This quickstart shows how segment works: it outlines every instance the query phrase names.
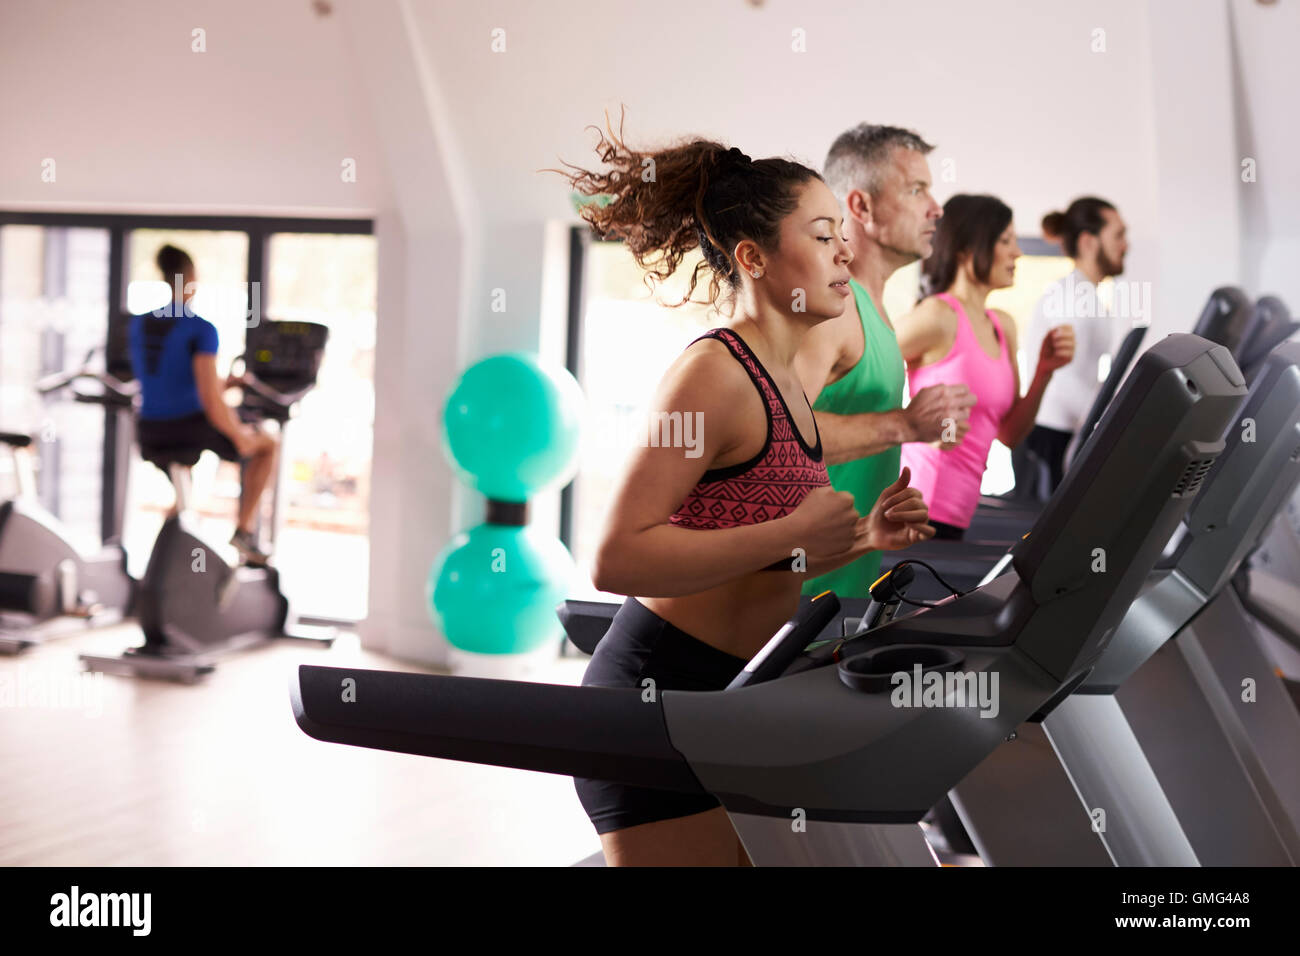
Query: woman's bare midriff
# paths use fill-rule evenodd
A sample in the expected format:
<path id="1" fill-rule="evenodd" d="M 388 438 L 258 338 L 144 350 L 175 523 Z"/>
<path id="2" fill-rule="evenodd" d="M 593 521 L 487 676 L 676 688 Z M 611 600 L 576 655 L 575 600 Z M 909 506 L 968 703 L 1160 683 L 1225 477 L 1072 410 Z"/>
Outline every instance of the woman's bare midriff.
<path id="1" fill-rule="evenodd" d="M 801 585 L 807 576 L 787 571 L 760 571 L 706 591 L 684 597 L 662 598 L 638 598 L 639 602 L 657 615 L 693 637 L 723 652 L 748 660 L 760 649 L 794 613 L 797 608 Z"/>

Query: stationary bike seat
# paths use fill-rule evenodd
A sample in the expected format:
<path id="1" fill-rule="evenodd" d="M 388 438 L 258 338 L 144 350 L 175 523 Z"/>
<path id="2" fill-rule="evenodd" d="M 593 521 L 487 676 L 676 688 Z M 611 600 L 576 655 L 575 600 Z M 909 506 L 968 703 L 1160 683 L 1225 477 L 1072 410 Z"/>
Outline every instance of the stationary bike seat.
<path id="1" fill-rule="evenodd" d="M 176 464 L 188 467 L 192 467 L 197 464 L 204 450 L 200 447 L 175 447 L 155 450 L 141 448 L 142 458 L 159 468 L 166 474 L 170 474 L 170 466 Z"/>

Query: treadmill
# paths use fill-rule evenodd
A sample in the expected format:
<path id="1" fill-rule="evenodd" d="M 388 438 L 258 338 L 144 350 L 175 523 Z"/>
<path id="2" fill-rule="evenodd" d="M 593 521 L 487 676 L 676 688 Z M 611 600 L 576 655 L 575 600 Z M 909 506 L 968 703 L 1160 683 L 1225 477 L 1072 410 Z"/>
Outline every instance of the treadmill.
<path id="1" fill-rule="evenodd" d="M 1000 747 L 953 790 L 951 801 L 982 858 L 989 865 L 1291 865 L 1300 862 L 1300 717 L 1267 659 L 1231 585 L 1235 572 L 1300 482 L 1300 344 L 1283 343 L 1259 369 L 1242 410 L 1225 437 L 1226 446 L 1160 564 L 1154 569 L 1090 676 L 1041 724 Z M 1246 419 L 1255 422 L 1254 440 L 1244 440 Z"/>
<path id="2" fill-rule="evenodd" d="M 1260 546 L 1248 559 L 1235 577 L 1233 584 L 1241 603 L 1265 628 L 1263 639 L 1270 649 L 1271 659 L 1294 681 L 1288 686 L 1300 707 L 1300 684 L 1293 683 L 1300 675 L 1300 494 L 1296 495 L 1279 516 L 1261 542 Z M 1300 328 L 1300 323 L 1292 319 L 1285 306 L 1276 297 L 1265 296 L 1255 306 L 1261 317 L 1254 329 L 1254 334 L 1242 347 L 1251 357 L 1274 343 L 1289 340 Z M 1242 365 L 1248 379 L 1251 372 L 1247 365 Z"/>
<path id="3" fill-rule="evenodd" d="M 1237 345 L 1254 320 L 1249 297 L 1238 287 L 1226 286 L 1215 289 L 1209 297 L 1193 329 L 1193 334 L 1228 347 L 1237 358 Z M 1135 326 L 1123 339 L 1111 363 L 1111 368 L 1078 432 L 1071 443 L 1071 454 L 1067 456 L 1067 463 L 1095 428 L 1142 343 L 1147 326 Z M 983 496 L 971 528 L 972 532 L 978 530 L 986 517 L 997 518 L 998 514 L 1019 511 L 1027 527 L 1041 508 L 1047 497 L 1035 498 L 1018 494 L 1009 496 Z"/>
<path id="4" fill-rule="evenodd" d="M 982 496 L 966 535 L 961 542 L 931 540 L 909 548 L 906 554 L 887 555 L 886 564 L 890 566 L 905 558 L 917 556 L 930 560 L 925 554 L 931 553 L 941 569 L 949 570 L 956 586 L 961 589 L 977 585 L 985 572 L 1031 527 L 1046 502 L 1023 498 L 1003 498 L 995 496 Z M 1149 327 L 1133 326 L 1125 335 L 1113 358 L 1107 377 L 1098 391 L 1083 424 L 1072 443 L 1074 450 L 1096 428 L 1138 353 Z M 950 554 L 962 551 L 962 557 L 954 559 Z"/>
<path id="5" fill-rule="evenodd" d="M 980 589 L 868 631 L 806 651 L 806 636 L 783 629 L 746 668 L 748 683 L 719 692 L 664 691 L 647 699 L 640 688 L 580 687 L 302 665 L 289 688 L 295 718 L 305 733 L 321 741 L 716 795 L 756 865 L 867 863 L 932 865 L 936 862 L 917 821 L 1024 721 L 1043 719 L 1087 678 L 1195 496 L 1247 389 L 1229 351 L 1192 335 L 1175 333 L 1144 354 L 1076 464 L 1027 537 L 1015 545 L 1009 570 Z M 911 676 L 928 688 L 917 705 L 898 702 L 895 692 Z M 1095 547 L 1108 555 L 1109 574 L 1092 572 Z M 785 658 L 794 641 L 794 661 L 774 671 L 764 661 Z M 970 688 L 993 689 L 991 697 L 967 697 Z M 941 697 L 930 700 L 937 679 Z"/>
<path id="6" fill-rule="evenodd" d="M 1279 345 L 1291 338 L 1300 328 L 1300 322 L 1293 319 L 1284 303 L 1275 296 L 1263 296 L 1255 304 L 1251 320 L 1241 340 L 1233 352 L 1244 373 L 1250 367 L 1258 366 Z"/>
<path id="7" fill-rule="evenodd" d="M 1236 346 L 1252 319 L 1250 298 L 1239 287 L 1225 286 L 1214 290 L 1209 297 L 1193 329 L 1194 334 L 1226 346 L 1236 354 Z M 1072 450 L 1076 452 L 1083 439 L 1091 434 L 1119 384 L 1114 374 L 1116 365 L 1121 366 L 1120 380 L 1142 342 L 1139 335 L 1136 344 L 1130 344 L 1131 332 L 1117 351 L 1108 376 L 1072 444 Z M 1022 485 L 1032 484 L 1035 492 L 1046 484 L 1044 480 L 1026 481 L 1028 477 L 1018 472 L 1016 490 L 1006 495 L 982 497 L 976 521 L 987 511 L 994 512 L 1007 509 L 1028 511 L 1030 523 L 1048 495 L 1023 493 Z"/>
<path id="8" fill-rule="evenodd" d="M 1261 637 L 1276 668 L 1284 674 L 1293 698 L 1300 708 L 1300 490 L 1280 512 L 1257 549 L 1234 578 L 1233 586 L 1242 605 L 1263 627 Z"/>
<path id="9" fill-rule="evenodd" d="M 934 566 L 953 587 L 963 591 L 982 582 L 1008 547 L 1030 527 L 1042 505 L 1022 498 L 1002 499 L 983 497 L 965 537 L 961 542 L 931 540 L 885 557 L 881 570 L 889 570 L 902 561 L 920 559 Z M 1277 305 L 1263 301 L 1253 306 L 1247 293 L 1234 286 L 1223 286 L 1211 292 L 1192 333 L 1228 348 L 1249 380 L 1249 374 L 1243 360 L 1246 343 L 1253 343 L 1251 355 L 1258 364 L 1279 341 L 1276 328 L 1267 333 L 1264 328 L 1278 314 Z M 1146 327 L 1136 326 L 1125 337 L 1113 358 L 1111 369 L 1071 446 L 1074 454 L 1093 431 L 1108 406 L 1142 342 Z M 910 590 L 911 596 L 934 600 L 945 592 L 924 580 Z M 1273 343 L 1262 352 L 1258 351 L 1268 342 Z"/>

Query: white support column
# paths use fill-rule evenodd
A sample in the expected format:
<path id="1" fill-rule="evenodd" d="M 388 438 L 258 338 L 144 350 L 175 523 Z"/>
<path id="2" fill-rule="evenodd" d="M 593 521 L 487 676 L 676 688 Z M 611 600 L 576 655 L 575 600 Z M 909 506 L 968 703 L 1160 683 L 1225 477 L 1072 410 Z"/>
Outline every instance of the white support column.
<path id="1" fill-rule="evenodd" d="M 469 259 L 466 252 L 476 244 L 473 197 L 446 124 L 440 89 L 415 34 L 406 0 L 341 3 L 359 75 L 365 85 L 393 191 L 376 216 L 379 281 L 375 381 L 375 420 L 371 496 L 369 616 L 361 631 L 365 646 L 432 665 L 446 663 L 448 646 L 429 620 L 424 594 L 426 578 L 436 554 L 454 534 L 452 501 L 456 482 L 440 448 L 440 405 L 461 363 Z"/>

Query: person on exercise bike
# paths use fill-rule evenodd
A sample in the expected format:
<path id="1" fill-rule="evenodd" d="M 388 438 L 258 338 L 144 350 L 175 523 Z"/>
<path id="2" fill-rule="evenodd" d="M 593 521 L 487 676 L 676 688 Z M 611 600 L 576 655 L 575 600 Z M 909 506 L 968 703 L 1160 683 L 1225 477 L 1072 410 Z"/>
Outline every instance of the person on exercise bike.
<path id="1" fill-rule="evenodd" d="M 222 380 L 217 371 L 218 334 L 215 326 L 189 308 L 197 283 L 197 270 L 189 254 L 172 245 L 164 245 L 155 259 L 164 279 L 173 290 L 172 302 L 150 313 L 132 316 L 129 327 L 129 348 L 133 372 L 140 383 L 142 399 L 136 431 L 142 455 L 147 461 L 167 451 L 195 448 L 215 452 L 221 459 L 244 464 L 237 527 L 230 541 L 249 565 L 264 565 L 269 557 L 257 547 L 252 530 L 259 502 L 273 471 L 279 441 L 274 435 L 242 422 L 224 399 L 225 390 L 240 384 L 244 377 L 231 375 Z"/>

